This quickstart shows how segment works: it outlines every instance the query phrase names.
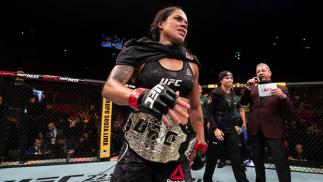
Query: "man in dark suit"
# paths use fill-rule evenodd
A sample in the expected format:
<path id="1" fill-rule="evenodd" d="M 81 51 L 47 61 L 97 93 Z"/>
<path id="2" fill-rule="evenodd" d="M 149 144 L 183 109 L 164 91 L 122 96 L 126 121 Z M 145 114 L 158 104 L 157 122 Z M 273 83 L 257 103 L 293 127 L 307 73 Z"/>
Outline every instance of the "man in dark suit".
<path id="1" fill-rule="evenodd" d="M 283 142 L 284 124 L 283 114 L 291 111 L 292 107 L 292 103 L 288 96 L 287 87 L 277 85 L 277 88 L 269 88 L 269 96 L 264 96 L 260 97 L 259 94 L 267 90 L 259 90 L 261 84 L 272 83 L 271 78 L 272 73 L 268 65 L 264 63 L 261 63 L 256 66 L 256 77 L 252 78 L 247 81 L 247 88 L 241 98 L 241 104 L 246 105 L 250 102 L 250 108 L 249 119 L 247 123 L 247 129 L 254 157 L 254 161 L 256 173 L 256 181 L 262 182 L 266 181 L 264 162 L 264 150 L 265 142 L 268 144 L 278 176 L 280 182 L 290 182 L 291 180 L 287 150 Z"/>
<path id="2" fill-rule="evenodd" d="M 63 130 L 61 129 L 56 128 L 55 122 L 50 122 L 48 125 L 48 131 L 45 135 L 45 144 L 48 149 L 53 150 L 55 147 L 57 139 L 59 136 L 63 136 L 64 134 Z"/>
<path id="3" fill-rule="evenodd" d="M 48 149 L 44 146 L 42 142 L 39 138 L 35 138 L 34 141 L 34 145 L 28 148 L 25 153 L 29 157 L 40 155 L 47 154 L 49 153 Z"/>

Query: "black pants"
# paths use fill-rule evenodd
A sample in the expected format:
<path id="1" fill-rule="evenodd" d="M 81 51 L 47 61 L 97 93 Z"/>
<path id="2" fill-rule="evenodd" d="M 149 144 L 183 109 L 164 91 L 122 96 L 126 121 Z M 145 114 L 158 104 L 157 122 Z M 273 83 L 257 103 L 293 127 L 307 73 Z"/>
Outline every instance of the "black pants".
<path id="1" fill-rule="evenodd" d="M 253 157 L 253 161 L 255 166 L 256 176 L 256 182 L 265 182 L 266 180 L 264 162 L 264 154 L 265 142 L 267 143 L 271 152 L 274 164 L 275 164 L 276 171 L 280 182 L 289 182 L 291 181 L 291 177 L 288 158 L 288 154 L 283 142 L 283 139 L 280 138 L 274 139 L 265 138 L 262 133 L 258 133 L 258 134 L 254 136 L 250 136 L 250 140 L 252 149 Z"/>
<path id="2" fill-rule="evenodd" d="M 116 166 L 111 179 L 111 182 L 161 182 L 176 181 L 191 182 L 191 173 L 189 164 L 188 160 L 184 160 L 180 162 L 170 162 L 165 164 L 153 162 L 146 160 L 142 158 L 127 146 L 126 141 L 121 150 L 120 154 L 120 158 Z"/>
<path id="3" fill-rule="evenodd" d="M 220 163 L 226 164 L 227 156 L 226 152 L 225 147 L 224 145 L 219 145 L 219 147 L 217 148 L 219 155 Z"/>
<path id="4" fill-rule="evenodd" d="M 1 130 L 0 135 L 0 163 L 3 160 L 7 150 L 8 136 L 9 131 L 10 127 L 10 123 L 7 121 L 3 115 L 4 114 L 0 114 L 0 132 Z"/>
<path id="5" fill-rule="evenodd" d="M 240 141 L 241 154 L 243 162 L 244 160 L 248 160 L 251 159 L 252 155 L 251 153 L 251 149 L 249 145 L 248 147 L 248 143 L 246 137 L 245 139 L 243 135 L 244 135 L 243 133 L 239 135 Z"/>
<path id="6" fill-rule="evenodd" d="M 2 131 L 0 135 L 0 157 L 3 158 L 6 153 L 7 153 L 9 148 L 12 149 L 18 149 L 19 151 L 19 157 L 18 155 L 19 160 L 23 160 L 24 158 L 24 153 L 26 149 L 28 146 L 28 141 L 29 124 L 23 109 L 9 109 L 7 110 L 1 114 L 1 118 L 0 131 Z M 7 145 L 12 141 L 17 141 L 16 146 L 11 146 L 12 148 L 11 147 Z M 9 134 L 15 133 L 17 134 L 13 136 Z M 11 131 L 16 131 L 14 132 Z"/>
<path id="7" fill-rule="evenodd" d="M 236 181 L 240 182 L 244 182 L 248 181 L 246 177 L 246 175 L 243 166 L 241 165 L 242 163 L 241 155 L 239 145 L 239 138 L 238 134 L 236 132 L 232 133 L 227 133 L 225 134 L 223 144 L 228 157 L 230 159 L 233 171 Z M 210 142 L 208 148 L 206 155 L 206 165 L 204 174 L 203 178 L 204 182 L 212 182 L 212 178 L 215 168 L 217 159 L 221 156 L 220 152 L 222 152 L 219 150 L 221 146 L 220 142 L 217 142 L 217 144 Z"/>

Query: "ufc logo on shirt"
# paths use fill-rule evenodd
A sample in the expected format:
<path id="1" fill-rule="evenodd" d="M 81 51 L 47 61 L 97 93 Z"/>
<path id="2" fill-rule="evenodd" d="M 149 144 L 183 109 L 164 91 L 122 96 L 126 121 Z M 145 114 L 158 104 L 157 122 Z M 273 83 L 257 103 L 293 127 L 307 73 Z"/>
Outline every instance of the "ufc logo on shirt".
<path id="1" fill-rule="evenodd" d="M 145 104 L 149 103 L 149 108 L 152 109 L 155 101 L 158 97 L 161 92 L 164 88 L 162 85 L 156 85 L 155 88 L 154 86 L 150 92 L 150 95 L 146 98 L 145 103 Z"/>
<path id="2" fill-rule="evenodd" d="M 182 80 L 170 79 L 166 78 L 162 78 L 160 82 L 162 84 L 169 85 L 173 85 L 179 87 L 180 86 L 180 82 L 182 82 Z"/>

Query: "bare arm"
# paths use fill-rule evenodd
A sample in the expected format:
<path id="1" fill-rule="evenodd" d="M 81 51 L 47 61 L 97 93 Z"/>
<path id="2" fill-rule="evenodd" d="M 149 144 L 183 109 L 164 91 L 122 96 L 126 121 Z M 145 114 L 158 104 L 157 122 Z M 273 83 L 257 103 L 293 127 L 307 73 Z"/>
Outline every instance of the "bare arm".
<path id="1" fill-rule="evenodd" d="M 109 99 L 113 102 L 120 105 L 128 105 L 128 98 L 132 91 L 133 90 L 128 88 L 124 85 L 130 80 L 134 72 L 134 67 L 125 65 L 116 65 L 112 70 L 107 80 L 104 85 L 102 92 L 102 96 Z"/>
<path id="2" fill-rule="evenodd" d="M 239 110 L 240 116 L 242 123 L 242 127 L 246 129 L 246 119 L 245 108 L 244 107 L 240 107 Z"/>
<path id="3" fill-rule="evenodd" d="M 205 143 L 204 129 L 203 114 L 201 105 L 200 101 L 199 84 L 198 79 L 199 81 L 199 73 L 198 66 L 195 64 L 191 64 L 193 72 L 193 89 L 190 95 L 190 101 L 191 106 L 190 113 L 190 121 L 194 130 L 195 131 L 197 135 L 197 139 L 202 143 Z"/>

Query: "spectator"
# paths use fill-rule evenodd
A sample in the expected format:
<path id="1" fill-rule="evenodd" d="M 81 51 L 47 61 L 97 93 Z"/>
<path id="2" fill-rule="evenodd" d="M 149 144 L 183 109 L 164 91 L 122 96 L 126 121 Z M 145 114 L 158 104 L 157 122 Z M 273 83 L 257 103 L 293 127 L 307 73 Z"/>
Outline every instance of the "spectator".
<path id="1" fill-rule="evenodd" d="M 34 141 L 33 146 L 29 147 L 26 151 L 25 154 L 30 157 L 31 156 L 35 156 L 39 155 L 48 154 L 49 152 L 49 150 L 44 146 L 42 142 L 39 138 L 35 138 Z"/>
<path id="2" fill-rule="evenodd" d="M 66 157 L 74 153 L 75 151 L 75 147 L 74 149 L 69 147 L 70 146 L 67 146 L 65 137 L 63 136 L 59 136 L 56 138 L 56 142 L 55 146 L 52 151 L 53 156 L 61 158 L 64 157 Z"/>
<path id="3" fill-rule="evenodd" d="M 92 151 L 89 144 L 88 140 L 83 136 L 81 136 L 80 135 L 79 140 L 78 144 L 75 147 L 75 154 L 79 156 L 88 156 Z"/>
<path id="4" fill-rule="evenodd" d="M 296 144 L 294 150 L 291 152 L 289 157 L 288 158 L 289 160 L 300 161 L 307 161 L 307 158 L 306 158 L 304 153 L 302 144 Z"/>
<path id="5" fill-rule="evenodd" d="M 55 122 L 50 122 L 48 125 L 48 130 L 50 130 L 46 133 L 45 138 L 45 143 L 47 147 L 51 150 L 52 150 L 56 143 L 56 139 L 57 137 L 62 135 L 64 134 L 62 129 L 60 129 L 56 128 Z"/>
<path id="6" fill-rule="evenodd" d="M 23 162 L 23 157 L 27 146 L 29 141 L 28 139 L 29 129 L 30 123 L 28 118 L 29 110 L 33 105 L 36 101 L 36 99 L 34 95 L 32 86 L 24 82 L 24 79 L 20 77 L 17 77 L 13 80 L 7 79 L 0 91 L 0 103 L 3 108 L 0 125 L 1 132 L 0 137 L 0 158 L 4 157 L 5 150 L 8 150 L 9 133 L 13 132 L 13 131 L 17 133 L 9 140 L 17 140 L 18 145 L 13 147 L 19 150 L 19 161 Z M 20 70 L 16 74 L 20 74 L 25 73 Z"/>

